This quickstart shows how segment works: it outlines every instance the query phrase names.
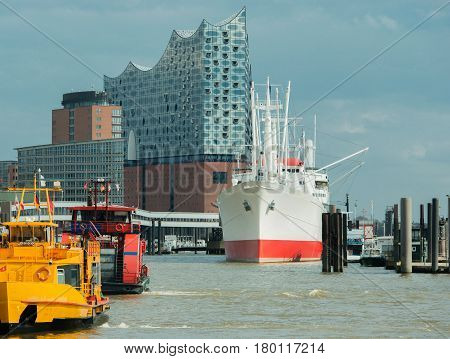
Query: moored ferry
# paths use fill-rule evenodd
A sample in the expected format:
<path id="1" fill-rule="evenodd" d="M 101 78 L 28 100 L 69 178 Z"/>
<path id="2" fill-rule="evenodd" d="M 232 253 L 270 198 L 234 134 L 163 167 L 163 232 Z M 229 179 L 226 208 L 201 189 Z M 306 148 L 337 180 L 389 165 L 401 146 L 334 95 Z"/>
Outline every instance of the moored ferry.
<path id="1" fill-rule="evenodd" d="M 72 213 L 72 219 L 62 235 L 64 242 L 70 242 L 74 236 L 81 236 L 86 239 L 97 238 L 100 244 L 102 279 L 102 291 L 106 294 L 140 294 L 149 290 L 150 279 L 149 274 L 149 268 L 142 262 L 146 249 L 146 241 L 140 237 L 141 228 L 139 223 L 133 223 L 131 218 L 136 208 L 110 204 L 108 200 L 108 194 L 111 183 L 106 180 L 95 180 L 86 184 L 89 195 L 87 205 L 68 208 Z M 105 194 L 105 202 L 99 202 L 100 192 Z"/>
<path id="2" fill-rule="evenodd" d="M 15 220 L 1 224 L 5 228 L 2 234 L 0 245 L 0 330 L 4 333 L 33 329 L 47 328 L 51 329 L 58 325 L 91 324 L 109 308 L 109 299 L 103 296 L 101 290 L 100 243 L 94 239 L 87 239 L 80 237 L 73 238 L 72 242 L 63 244 L 56 241 L 56 225 L 53 221 L 53 204 L 49 194 L 58 189 L 36 188 L 36 179 L 34 188 L 10 188 L 9 190 L 21 192 L 21 200 L 17 204 L 17 215 Z M 20 218 L 25 192 L 34 192 L 34 204 L 38 213 L 38 221 L 24 221 Z M 47 211 L 49 221 L 39 221 L 41 211 Z M 41 193 L 45 193 L 45 202 L 40 201 Z"/>

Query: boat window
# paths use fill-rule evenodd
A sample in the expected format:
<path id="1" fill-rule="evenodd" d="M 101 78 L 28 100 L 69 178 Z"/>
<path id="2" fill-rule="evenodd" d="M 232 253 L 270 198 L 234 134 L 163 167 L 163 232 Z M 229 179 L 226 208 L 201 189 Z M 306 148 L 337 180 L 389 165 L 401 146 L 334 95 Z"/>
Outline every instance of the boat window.
<path id="1" fill-rule="evenodd" d="M 92 263 L 92 268 L 91 266 L 92 274 L 92 281 L 91 279 L 92 284 L 100 284 L 100 267 L 98 263 Z"/>
<path id="2" fill-rule="evenodd" d="M 65 270 L 62 268 L 58 268 L 57 272 L 58 280 L 58 284 L 65 284 Z"/>
<path id="3" fill-rule="evenodd" d="M 327 182 L 325 181 L 316 181 L 316 188 L 319 189 L 326 189 L 327 187 Z"/>
<path id="4" fill-rule="evenodd" d="M 62 266 L 59 266 L 57 270 L 58 278 L 58 283 L 61 284 L 66 284 L 70 285 L 74 287 L 80 287 L 80 280 L 79 265 L 66 265 Z"/>

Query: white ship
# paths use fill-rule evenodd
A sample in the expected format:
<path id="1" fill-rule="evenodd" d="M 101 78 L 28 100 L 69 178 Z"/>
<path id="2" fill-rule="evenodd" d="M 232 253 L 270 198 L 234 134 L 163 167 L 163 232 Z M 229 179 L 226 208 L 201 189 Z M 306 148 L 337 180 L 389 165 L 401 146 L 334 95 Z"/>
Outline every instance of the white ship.
<path id="1" fill-rule="evenodd" d="M 306 140 L 304 130 L 298 143 L 289 144 L 288 138 L 295 137 L 295 132 L 289 129 L 288 111 L 289 107 L 290 82 L 285 93 L 285 104 L 281 105 L 278 96 L 278 88 L 275 89 L 275 100 L 271 100 L 271 85 L 267 78 L 266 91 L 266 101 L 260 104 L 253 83 L 251 87 L 252 125 L 253 135 L 251 168 L 245 169 L 237 168 L 233 177 L 233 186 L 220 194 L 218 201 L 226 255 L 228 261 L 261 262 L 312 261 L 320 259 L 322 251 L 321 234 L 321 217 L 329 202 L 329 183 L 326 169 L 367 150 L 362 150 L 324 167 L 315 168 L 315 130 L 314 140 Z M 346 174 L 350 174 L 362 165 L 361 163 Z M 283 121 L 284 130 L 279 130 Z"/>

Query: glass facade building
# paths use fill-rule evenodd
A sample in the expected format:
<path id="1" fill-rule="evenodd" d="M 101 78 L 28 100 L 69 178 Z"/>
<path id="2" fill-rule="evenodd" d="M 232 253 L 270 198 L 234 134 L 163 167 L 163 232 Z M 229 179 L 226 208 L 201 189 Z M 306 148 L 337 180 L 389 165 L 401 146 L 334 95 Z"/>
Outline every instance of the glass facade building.
<path id="1" fill-rule="evenodd" d="M 44 145 L 18 148 L 18 186 L 28 186 L 33 184 L 34 173 L 39 169 L 48 186 L 52 187 L 55 181 L 59 181 L 63 190 L 62 194 L 58 194 L 58 200 L 86 202 L 87 193 L 83 186 L 87 181 L 102 178 L 111 180 L 110 203 L 123 204 L 123 179 L 124 139 L 108 139 L 95 141 Z"/>
<path id="2" fill-rule="evenodd" d="M 112 104 L 123 106 L 123 134 L 126 139 L 132 130 L 136 138 L 137 159 L 147 159 L 178 156 L 210 155 L 227 155 L 227 158 L 234 158 L 239 154 L 243 154 L 250 143 L 251 137 L 249 118 L 249 97 L 250 69 L 245 8 L 237 14 L 219 24 L 213 25 L 204 20 L 196 31 L 174 31 L 163 55 L 157 64 L 151 69 L 130 62 L 122 74 L 114 78 L 104 77 L 104 86 Z"/>
<path id="3" fill-rule="evenodd" d="M 250 107 L 250 89 L 251 73 L 246 22 L 246 10 L 244 7 L 240 12 L 215 25 L 203 20 L 197 30 L 174 30 L 165 51 L 157 64 L 152 68 L 141 66 L 130 62 L 122 74 L 115 78 L 104 76 L 104 87 L 111 103 L 122 107 L 122 121 L 123 137 L 128 139 L 126 143 L 128 156 L 125 166 L 140 166 L 145 172 L 145 166 L 154 165 L 201 162 L 216 163 L 228 163 L 249 158 L 251 140 Z M 176 187 L 176 167 L 169 170 L 169 186 Z M 168 208 L 161 207 L 156 209 L 174 210 L 173 197 Z M 130 191 L 145 192 L 145 188 L 130 188 Z M 172 197 L 177 194 L 172 190 Z"/>

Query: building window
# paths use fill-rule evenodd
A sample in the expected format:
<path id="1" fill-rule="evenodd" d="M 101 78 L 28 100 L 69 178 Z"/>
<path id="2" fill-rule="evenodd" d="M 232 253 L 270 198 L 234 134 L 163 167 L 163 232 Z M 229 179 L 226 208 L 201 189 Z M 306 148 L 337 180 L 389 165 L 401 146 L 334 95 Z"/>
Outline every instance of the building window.
<path id="1" fill-rule="evenodd" d="M 96 125 L 96 129 L 99 130 L 103 127 L 100 125 Z"/>
<path id="2" fill-rule="evenodd" d="M 100 117 L 96 117 L 96 122 L 101 122 L 102 120 L 102 118 Z"/>
<path id="3" fill-rule="evenodd" d="M 226 184 L 227 182 L 227 172 L 213 172 L 213 183 L 216 184 Z"/>

